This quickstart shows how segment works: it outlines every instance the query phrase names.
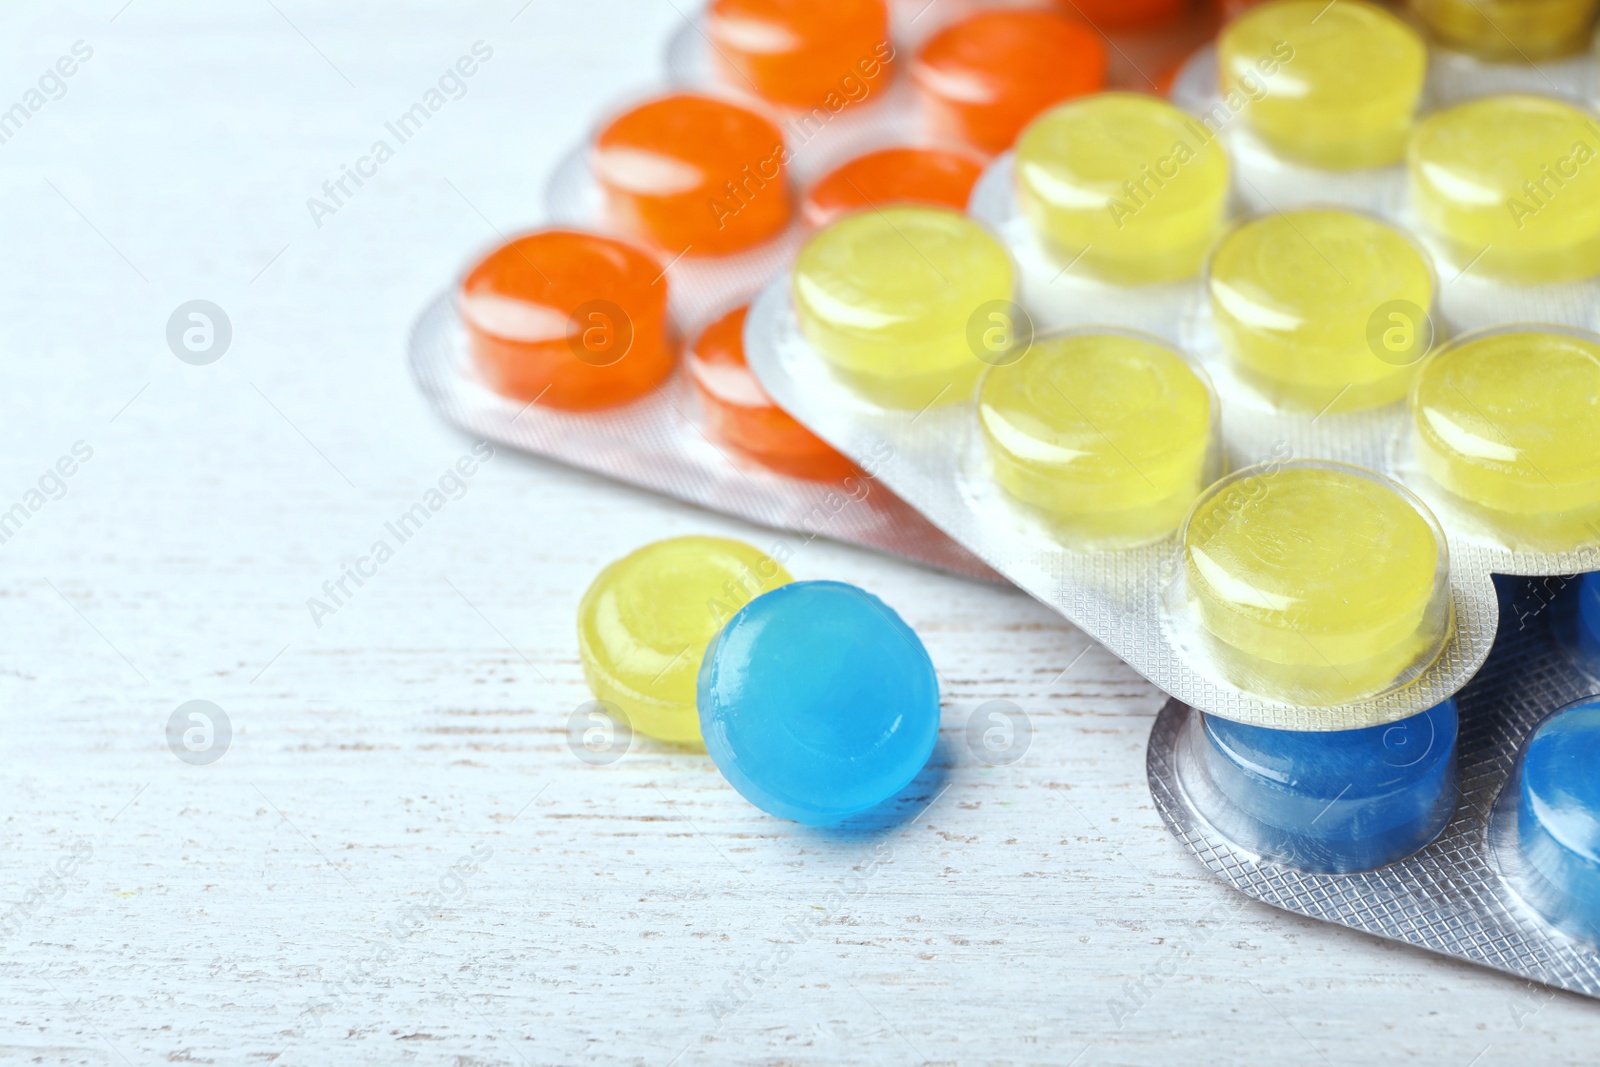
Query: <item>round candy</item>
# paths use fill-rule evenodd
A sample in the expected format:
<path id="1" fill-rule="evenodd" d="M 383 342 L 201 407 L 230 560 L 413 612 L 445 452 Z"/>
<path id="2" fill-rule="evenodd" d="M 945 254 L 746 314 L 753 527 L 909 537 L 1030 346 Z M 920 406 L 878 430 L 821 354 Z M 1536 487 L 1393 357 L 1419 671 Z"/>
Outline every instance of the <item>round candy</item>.
<path id="1" fill-rule="evenodd" d="M 1037 231 L 1065 262 L 1122 284 L 1171 280 L 1195 275 L 1222 225 L 1229 189 L 1229 164 L 1224 151 L 1207 129 L 1171 104 L 1141 94 L 1107 93 L 1068 103 L 1041 116 L 1019 139 L 1014 167 L 1019 206 Z"/>
<path id="2" fill-rule="evenodd" d="M 901 147 L 880 150 L 853 159 L 821 178 L 806 195 L 802 207 L 803 219 L 811 226 L 821 228 L 854 211 L 900 203 L 915 203 L 964 209 L 984 165 L 969 153 L 945 149 Z"/>
<path id="3" fill-rule="evenodd" d="M 1600 120 L 1573 105 L 1534 95 L 1490 96 L 1435 112 L 1417 124 L 1407 151 L 1411 201 L 1425 227 L 1460 267 L 1488 276 L 1523 282 L 1542 282 L 1581 278 L 1600 272 Z"/>
<path id="4" fill-rule="evenodd" d="M 1161 343 L 1125 334 L 1083 333 L 1036 342 L 1018 362 L 989 369 L 979 390 L 979 423 L 996 481 L 1012 496 L 1039 511 L 1065 540 L 1084 544 L 1127 545 L 1158 539 L 1176 529 L 1211 476 L 1208 463 L 1213 429 L 1213 397 L 1204 379 L 1174 351 Z"/>
<path id="5" fill-rule="evenodd" d="M 1522 755 L 1518 786 L 1517 845 L 1528 870 L 1518 889 L 1547 919 L 1600 946 L 1600 770 L 1600 702 L 1591 696 L 1552 715 L 1537 728 Z"/>
<path id="6" fill-rule="evenodd" d="M 816 233 L 799 253 L 793 272 L 793 295 L 800 326 L 819 354 L 858 392 L 884 406 L 915 409 L 968 398 L 983 365 L 968 342 L 968 324 L 989 305 L 1012 300 L 1014 271 L 1006 251 L 983 227 L 960 213 L 943 209 L 902 206 L 854 214 Z"/>
<path id="7" fill-rule="evenodd" d="M 1236 844 L 1273 860 L 1316 873 L 1345 873 L 1375 869 L 1401 860 L 1435 839 L 1456 808 L 1458 715 L 1453 698 L 1424 712 L 1390 724 L 1352 730 L 1301 732 L 1262 728 L 1202 714 L 1185 786 L 1204 816 Z"/>
<path id="8" fill-rule="evenodd" d="M 1377 6 L 1357 0 L 1285 0 L 1252 8 L 1226 27 L 1219 40 L 1219 67 L 1223 92 L 1236 95 L 1242 106 L 1232 109 L 1279 155 L 1320 168 L 1339 169 L 1385 166 L 1399 161 L 1422 90 L 1427 66 L 1426 47 L 1420 36 L 1403 21 Z"/>
<path id="9" fill-rule="evenodd" d="M 1215 638 L 1218 665 L 1232 681 L 1274 699 L 1309 705 L 1344 703 L 1380 692 L 1423 658 L 1445 628 L 1428 620 L 1442 585 L 1445 556 L 1440 535 L 1420 503 L 1382 476 L 1337 463 L 1253 467 L 1220 482 L 1197 505 L 1184 530 L 1184 553 L 1189 592 L 1201 626 Z"/>
<path id="10" fill-rule="evenodd" d="M 1095 91 L 1104 86 L 1107 66 L 1106 46 L 1100 34 L 1089 26 L 1044 11 L 998 10 L 970 15 L 943 28 L 925 43 L 913 62 L 911 76 L 934 129 L 993 153 L 1005 150 L 1035 115 L 1063 100 Z"/>
<path id="11" fill-rule="evenodd" d="M 1364 409 L 1401 400 L 1433 337 L 1428 316 L 1434 299 L 1434 278 L 1427 256 L 1403 234 L 1372 218 L 1344 211 L 1315 209 L 1276 213 L 1250 221 L 1225 236 L 1212 253 L 1206 278 L 1210 304 L 1221 343 L 1241 373 L 1278 402 L 1315 411 Z"/>
<path id="12" fill-rule="evenodd" d="M 595 139 L 592 166 L 613 224 L 669 254 L 717 255 L 744 250 L 778 234 L 791 218 L 791 198 L 783 172 L 789 155 L 778 127 L 752 110 L 706 96 L 679 94 L 658 98 L 634 108 L 610 122 Z"/>
<path id="13" fill-rule="evenodd" d="M 1417 458 L 1429 477 L 1456 497 L 1487 510 L 1490 520 L 1507 533 L 1535 537 L 1558 550 L 1596 541 L 1600 531 L 1600 337 L 1545 328 L 1521 327 L 1466 338 L 1439 351 L 1422 366 L 1411 397 Z"/>
<path id="14" fill-rule="evenodd" d="M 940 695 L 932 662 L 914 631 L 880 600 L 851 584 L 812 581 L 791 584 L 755 599 L 728 622 L 708 652 L 699 679 L 700 726 L 708 751 L 727 780 L 748 800 L 770 814 L 810 825 L 829 825 L 888 800 L 912 782 L 931 755 L 939 729 Z"/>
<path id="15" fill-rule="evenodd" d="M 1189 0 L 1056 0 L 1056 6 L 1066 17 L 1086 21 L 1100 30 L 1116 29 L 1121 30 L 1153 27 L 1172 20 L 1184 11 Z"/>
<path id="16" fill-rule="evenodd" d="M 705 13 L 706 31 L 714 60 L 728 85 L 749 90 L 772 102 L 800 107 L 823 104 L 831 94 L 842 100 L 857 101 L 887 79 L 887 63 L 893 58 L 885 0 L 830 0 L 825 4 L 810 0 L 713 0 Z"/>
<path id="17" fill-rule="evenodd" d="M 742 336 L 748 306 L 741 306 L 709 325 L 686 351 L 686 366 L 700 398 L 709 437 L 777 472 L 811 480 L 836 481 L 848 476 L 856 470 L 852 463 L 782 410 L 769 397 L 747 365 Z"/>
<path id="18" fill-rule="evenodd" d="M 727 619 L 761 593 L 791 582 L 790 576 L 777 562 L 753 547 L 733 540 L 697 536 L 671 539 L 648 545 L 604 568 L 584 594 L 578 610 L 579 653 L 592 694 L 621 708 L 633 730 L 664 741 L 689 745 L 700 744 L 699 718 L 696 709 L 696 681 L 707 646 Z"/>
<path id="19" fill-rule="evenodd" d="M 1437 41 L 1447 46 L 1491 60 L 1523 62 L 1581 52 L 1589 45 L 1600 0 L 1410 0 L 1410 8 L 1421 18 Z"/>
<path id="20" fill-rule="evenodd" d="M 671 373 L 674 352 L 667 338 L 667 283 L 655 258 L 620 241 L 576 231 L 548 230 L 521 237 L 492 252 L 469 272 L 460 289 L 459 308 L 469 334 L 475 360 L 494 389 L 516 399 L 570 410 L 622 404 L 652 390 Z"/>

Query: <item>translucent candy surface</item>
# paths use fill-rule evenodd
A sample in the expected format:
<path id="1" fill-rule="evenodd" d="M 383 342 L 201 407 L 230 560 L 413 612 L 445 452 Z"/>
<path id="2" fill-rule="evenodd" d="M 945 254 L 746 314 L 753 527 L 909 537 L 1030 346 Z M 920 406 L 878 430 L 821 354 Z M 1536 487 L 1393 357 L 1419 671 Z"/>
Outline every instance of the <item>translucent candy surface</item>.
<path id="1" fill-rule="evenodd" d="M 894 53 L 889 41 L 888 13 L 883 0 L 830 0 L 825 4 L 807 0 L 713 0 L 706 11 L 705 26 L 713 58 L 727 84 L 777 103 L 800 107 L 824 104 L 831 93 L 847 100 L 875 90 L 888 81 L 888 61 Z"/>
<path id="2" fill-rule="evenodd" d="M 854 465 L 778 407 L 766 393 L 749 368 L 745 357 L 742 334 L 748 308 L 742 305 L 707 327 L 687 350 L 685 363 L 701 400 L 706 432 L 713 440 L 776 471 L 798 477 L 819 480 L 840 480 L 855 470 Z"/>
<path id="3" fill-rule="evenodd" d="M 699 719 L 696 708 L 696 681 L 709 643 L 729 617 L 761 593 L 791 582 L 789 574 L 762 551 L 735 540 L 695 536 L 671 539 L 648 545 L 604 568 L 583 596 L 578 613 L 579 651 L 588 685 L 596 697 L 620 707 L 634 730 L 665 741 L 681 744 L 700 744 Z"/>
<path id="4" fill-rule="evenodd" d="M 1521 327 L 1468 338 L 1435 353 L 1422 367 L 1410 398 L 1417 458 L 1430 478 L 1460 499 L 1485 510 L 1489 519 L 1510 537 L 1534 539 L 1559 550 L 1600 541 L 1600 337 Z"/>
<path id="5" fill-rule="evenodd" d="M 1518 847 L 1528 864 L 1530 884 L 1518 887 L 1543 914 L 1591 943 L 1600 946 L 1600 703 L 1592 699 L 1556 713 L 1539 726 L 1524 750 L 1519 776 L 1518 817 Z"/>
<path id="6" fill-rule="evenodd" d="M 955 21 L 931 37 L 916 56 L 910 73 L 934 129 L 994 154 L 1004 150 L 1037 114 L 1064 100 L 1103 88 L 1108 61 L 1104 37 L 1088 25 L 1044 11 L 1013 9 L 980 12 Z"/>
<path id="7" fill-rule="evenodd" d="M 1273 730 L 1206 715 L 1197 716 L 1199 727 L 1185 749 L 1185 780 L 1198 807 L 1221 830 L 1242 847 L 1303 870 L 1337 874 L 1378 868 L 1410 855 L 1437 836 L 1455 808 L 1457 796 L 1456 749 L 1459 716 L 1453 699 L 1418 715 L 1391 724 L 1355 730 L 1307 732 Z"/>
<path id="8" fill-rule="evenodd" d="M 1289 159 L 1328 169 L 1375 167 L 1398 162 L 1403 154 L 1407 132 L 1422 92 L 1427 62 L 1426 47 L 1418 34 L 1400 19 L 1377 6 L 1356 0 L 1284 0 L 1250 9 L 1225 28 L 1219 40 L 1219 68 L 1224 92 L 1239 93 L 1247 101 L 1239 112 L 1243 121 L 1278 153 Z"/>
<path id="9" fill-rule="evenodd" d="M 1580 52 L 1589 45 L 1599 0 L 1410 0 L 1410 8 L 1424 21 L 1433 37 L 1445 46 L 1493 60 L 1523 62 Z"/>
<path id="10" fill-rule="evenodd" d="M 1229 165 L 1225 153 L 1210 132 L 1181 110 L 1150 96 L 1108 92 L 1065 104 L 1048 112 L 1031 125 L 1018 142 L 1015 169 L 1018 204 L 1034 228 L 1064 262 L 1117 282 L 1136 283 L 1168 280 L 1195 275 L 1222 225 L 1229 187 Z"/>
<path id="11" fill-rule="evenodd" d="M 782 135 L 772 122 L 754 111 L 720 99 L 692 94 L 675 94 L 643 103 L 611 121 L 599 134 L 593 147 L 592 167 L 605 198 L 607 215 L 615 226 L 671 256 L 724 254 L 746 249 L 776 235 L 790 221 L 792 205 L 784 171 L 788 158 Z"/>
<path id="12" fill-rule="evenodd" d="M 1038 341 L 1019 362 L 988 370 L 979 391 L 978 416 L 994 477 L 1012 496 L 1036 509 L 1071 543 L 1107 545 L 1145 543 L 1176 530 L 1207 481 L 1207 460 L 1213 427 L 1212 395 L 1201 377 L 1175 352 L 1156 341 L 1120 334 L 1083 334 Z"/>
<path id="13" fill-rule="evenodd" d="M 1416 124 L 1407 153 L 1412 204 L 1425 227 L 1459 266 L 1487 276 L 1522 282 L 1543 282 L 1586 277 L 1600 272 L 1600 121 L 1590 114 L 1562 101 L 1531 95 L 1500 95 L 1468 102 L 1433 113 Z"/>
<path id="14" fill-rule="evenodd" d="M 813 825 L 827 825 L 880 804 L 908 785 L 925 765 L 937 739 L 940 714 L 939 691 L 933 665 L 916 634 L 886 604 L 857 587 L 835 582 L 797 582 L 757 598 L 727 624 L 707 654 L 699 679 L 699 711 L 706 747 L 725 777 L 746 799 L 773 815 Z"/>
<path id="15" fill-rule="evenodd" d="M 1338 703 L 1382 690 L 1423 655 L 1429 644 L 1423 622 L 1437 591 L 1441 549 L 1435 531 L 1414 502 L 1384 478 L 1355 468 L 1321 464 L 1250 470 L 1222 483 L 1199 502 L 1184 531 L 1184 552 L 1188 588 L 1201 625 L 1216 639 L 1223 668 L 1236 682 L 1270 697 L 1314 705 Z"/>
<path id="16" fill-rule="evenodd" d="M 1434 296 L 1434 276 L 1425 254 L 1400 232 L 1367 216 L 1332 210 L 1302 210 L 1265 215 L 1231 231 L 1212 253 L 1206 278 L 1210 303 L 1221 343 L 1243 375 L 1280 403 L 1315 411 L 1360 409 L 1394 402 L 1404 397 L 1418 362 L 1427 353 L 1428 319 Z"/>
<path id="17" fill-rule="evenodd" d="M 478 366 L 495 390 L 514 398 L 560 408 L 595 408 L 625 403 L 651 390 L 670 374 L 674 356 L 666 334 L 667 283 L 654 257 L 614 239 L 575 231 L 549 230 L 521 237 L 491 253 L 467 273 L 458 302 Z"/>
<path id="18" fill-rule="evenodd" d="M 962 151 L 935 148 L 899 147 L 868 153 L 846 163 L 818 180 L 806 194 L 801 208 L 804 219 L 811 226 L 821 228 L 854 211 L 897 204 L 915 203 L 963 210 L 984 166 L 977 157 Z"/>
<path id="19" fill-rule="evenodd" d="M 969 323 L 985 304 L 1012 299 L 1013 268 L 1005 250 L 983 227 L 957 212 L 926 207 L 894 207 L 851 215 L 817 233 L 803 248 L 793 269 L 793 295 L 802 330 L 817 350 L 854 389 L 885 406 L 917 409 L 930 404 L 954 402 L 969 397 L 984 364 L 975 355 L 967 336 Z"/>

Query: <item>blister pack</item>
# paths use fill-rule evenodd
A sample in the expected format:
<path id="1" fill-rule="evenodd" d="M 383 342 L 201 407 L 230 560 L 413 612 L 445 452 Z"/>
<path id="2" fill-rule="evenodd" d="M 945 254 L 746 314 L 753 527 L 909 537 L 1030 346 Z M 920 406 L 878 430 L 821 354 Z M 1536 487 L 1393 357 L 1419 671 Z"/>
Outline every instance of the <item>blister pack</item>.
<path id="1" fill-rule="evenodd" d="M 429 398 L 451 420 L 501 442 L 765 524 L 859 543 L 988 580 L 997 577 L 872 481 L 872 461 L 852 464 L 771 403 L 744 363 L 741 328 L 748 299 L 786 265 L 809 232 L 852 210 L 903 202 L 963 206 L 986 162 L 1033 114 L 1059 99 L 1102 87 L 1108 70 L 1107 45 L 1093 29 L 1051 5 L 913 4 L 862 0 L 818 6 L 759 0 L 718 0 L 686 23 L 667 51 L 668 83 L 614 107 L 556 168 L 545 194 L 549 227 L 487 252 L 421 319 L 413 336 L 412 362 Z M 1129 24 L 1173 19 L 1183 0 L 1153 0 L 1130 6 L 1118 1 L 1087 13 Z M 1175 56 L 1208 27 L 1200 16 L 1176 20 L 1171 32 L 1141 33 L 1146 55 Z"/>
<path id="2" fill-rule="evenodd" d="M 966 216 L 904 208 L 854 216 L 813 237 L 753 306 L 746 334 L 750 363 L 775 399 L 847 454 L 881 454 L 880 476 L 942 529 L 1095 637 L 1171 695 L 1150 745 L 1150 784 L 1169 827 L 1216 874 L 1252 897 L 1595 996 L 1600 985 L 1600 580 L 1560 577 L 1600 569 L 1600 209 L 1600 130 L 1585 104 L 1527 92 L 1456 101 L 1446 77 L 1485 61 L 1435 57 L 1431 102 L 1423 102 L 1428 56 L 1413 28 L 1373 4 L 1281 0 L 1248 10 L 1189 68 L 1223 84 L 1187 95 L 1192 111 L 1128 93 L 1085 97 L 1042 114 L 980 180 Z M 1250 71 L 1256 88 L 1236 93 L 1217 68 Z M 1275 114 L 1271 78 L 1295 106 Z"/>
<path id="3" fill-rule="evenodd" d="M 864 60 L 849 122 L 787 116 L 760 101 L 671 89 L 649 94 L 613 111 L 556 170 L 546 194 L 550 226 L 488 250 L 419 319 L 410 342 L 413 371 L 429 400 L 451 421 L 493 440 L 768 526 L 865 545 L 959 574 L 997 582 L 999 577 L 872 479 L 873 462 L 853 463 L 816 438 L 770 401 L 745 365 L 742 343 L 743 303 L 785 264 L 808 229 L 874 198 L 964 203 L 984 161 L 967 148 L 926 144 L 858 154 L 886 138 L 898 114 L 886 97 L 887 67 L 873 52 Z"/>
<path id="4" fill-rule="evenodd" d="M 1471 297 L 1451 296 L 1466 280 L 1436 248 L 1439 240 L 1498 226 L 1529 192 L 1509 179 L 1533 157 L 1567 158 L 1592 120 L 1574 105 L 1531 95 L 1490 99 L 1550 116 L 1549 125 L 1475 114 L 1440 135 L 1437 112 L 1411 121 L 1422 97 L 1426 51 L 1414 29 L 1375 5 L 1286 0 L 1251 9 L 1225 29 L 1222 46 L 1282 80 L 1293 63 L 1302 122 L 1264 110 L 1271 93 L 1229 112 L 1255 136 L 1278 135 L 1300 159 L 1299 205 L 1240 215 L 1251 172 L 1228 152 L 1227 126 L 1150 97 L 1114 92 L 1076 99 L 1039 116 L 977 186 L 968 218 L 903 207 L 852 217 L 815 236 L 754 305 L 745 336 L 752 367 L 778 402 L 846 454 L 894 453 L 880 476 L 938 526 L 1107 645 L 1169 694 L 1207 712 L 1259 727 L 1334 731 L 1397 721 L 1443 703 L 1481 667 L 1496 633 L 1492 574 L 1559 575 L 1600 568 L 1600 303 L 1588 296 L 1600 271 L 1600 163 L 1555 169 L 1565 183 L 1507 244 L 1478 254 Z M 1350 161 L 1399 167 L 1435 236 L 1417 237 L 1378 200 L 1356 211 L 1335 196 L 1341 183 L 1379 182 L 1378 168 Z M 1391 34 L 1397 53 L 1415 52 L 1409 90 L 1386 81 L 1351 88 Z"/>
<path id="5" fill-rule="evenodd" d="M 1600 574 L 1577 580 L 1500 579 L 1504 623 L 1486 666 L 1450 704 L 1390 726 L 1332 734 L 1284 734 L 1215 719 L 1174 700 L 1158 716 L 1148 748 L 1148 775 L 1156 806 L 1179 841 L 1218 878 L 1255 899 L 1283 909 L 1466 960 L 1586 995 L 1600 995 L 1600 694 Z"/>

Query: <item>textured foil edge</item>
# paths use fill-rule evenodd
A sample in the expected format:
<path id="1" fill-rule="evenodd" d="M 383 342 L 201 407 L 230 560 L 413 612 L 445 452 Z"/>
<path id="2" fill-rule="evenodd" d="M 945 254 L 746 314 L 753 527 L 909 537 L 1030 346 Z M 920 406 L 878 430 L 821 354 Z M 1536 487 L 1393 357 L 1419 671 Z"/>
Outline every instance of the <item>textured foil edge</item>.
<path id="1" fill-rule="evenodd" d="M 1178 700 L 1169 701 L 1157 716 L 1147 749 L 1147 775 L 1153 801 L 1171 833 L 1212 875 L 1245 895 L 1273 907 L 1600 999 L 1600 949 L 1569 937 L 1529 908 L 1502 875 L 1495 847 L 1496 802 L 1513 775 L 1524 740 L 1543 719 L 1563 705 L 1600 691 L 1600 684 L 1573 665 L 1550 632 L 1548 610 L 1536 625 L 1502 633 L 1483 671 L 1457 695 L 1461 724 L 1459 744 L 1460 800 L 1452 818 L 1435 841 L 1401 862 L 1372 871 L 1345 875 L 1311 874 L 1261 858 L 1233 844 L 1193 808 L 1178 779 L 1178 741 L 1192 708 Z"/>
<path id="2" fill-rule="evenodd" d="M 499 396 L 476 376 L 451 290 L 431 300 L 413 325 L 408 341 L 409 365 L 419 389 L 439 415 L 460 428 L 494 442 L 770 528 L 858 545 L 968 578 L 1004 584 L 1005 579 L 939 531 L 869 474 L 855 479 L 857 494 L 840 483 L 813 482 L 784 476 L 718 449 L 699 431 L 696 399 L 681 370 L 648 396 L 617 408 L 585 412 L 557 411 Z"/>

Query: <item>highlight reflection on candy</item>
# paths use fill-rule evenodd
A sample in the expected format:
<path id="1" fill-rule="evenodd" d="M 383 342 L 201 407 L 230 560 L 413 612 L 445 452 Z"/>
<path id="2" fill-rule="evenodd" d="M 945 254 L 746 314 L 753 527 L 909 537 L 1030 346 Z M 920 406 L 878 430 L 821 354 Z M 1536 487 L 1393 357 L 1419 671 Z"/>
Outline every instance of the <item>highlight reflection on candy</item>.
<path id="1" fill-rule="evenodd" d="M 667 284 L 658 262 L 645 252 L 608 237 L 568 230 L 546 230 L 520 237 L 492 252 L 471 270 L 462 284 L 458 303 L 471 340 L 475 360 L 493 388 L 513 398 L 559 408 L 599 408 L 632 401 L 660 384 L 672 370 L 673 352 L 666 333 Z"/>

